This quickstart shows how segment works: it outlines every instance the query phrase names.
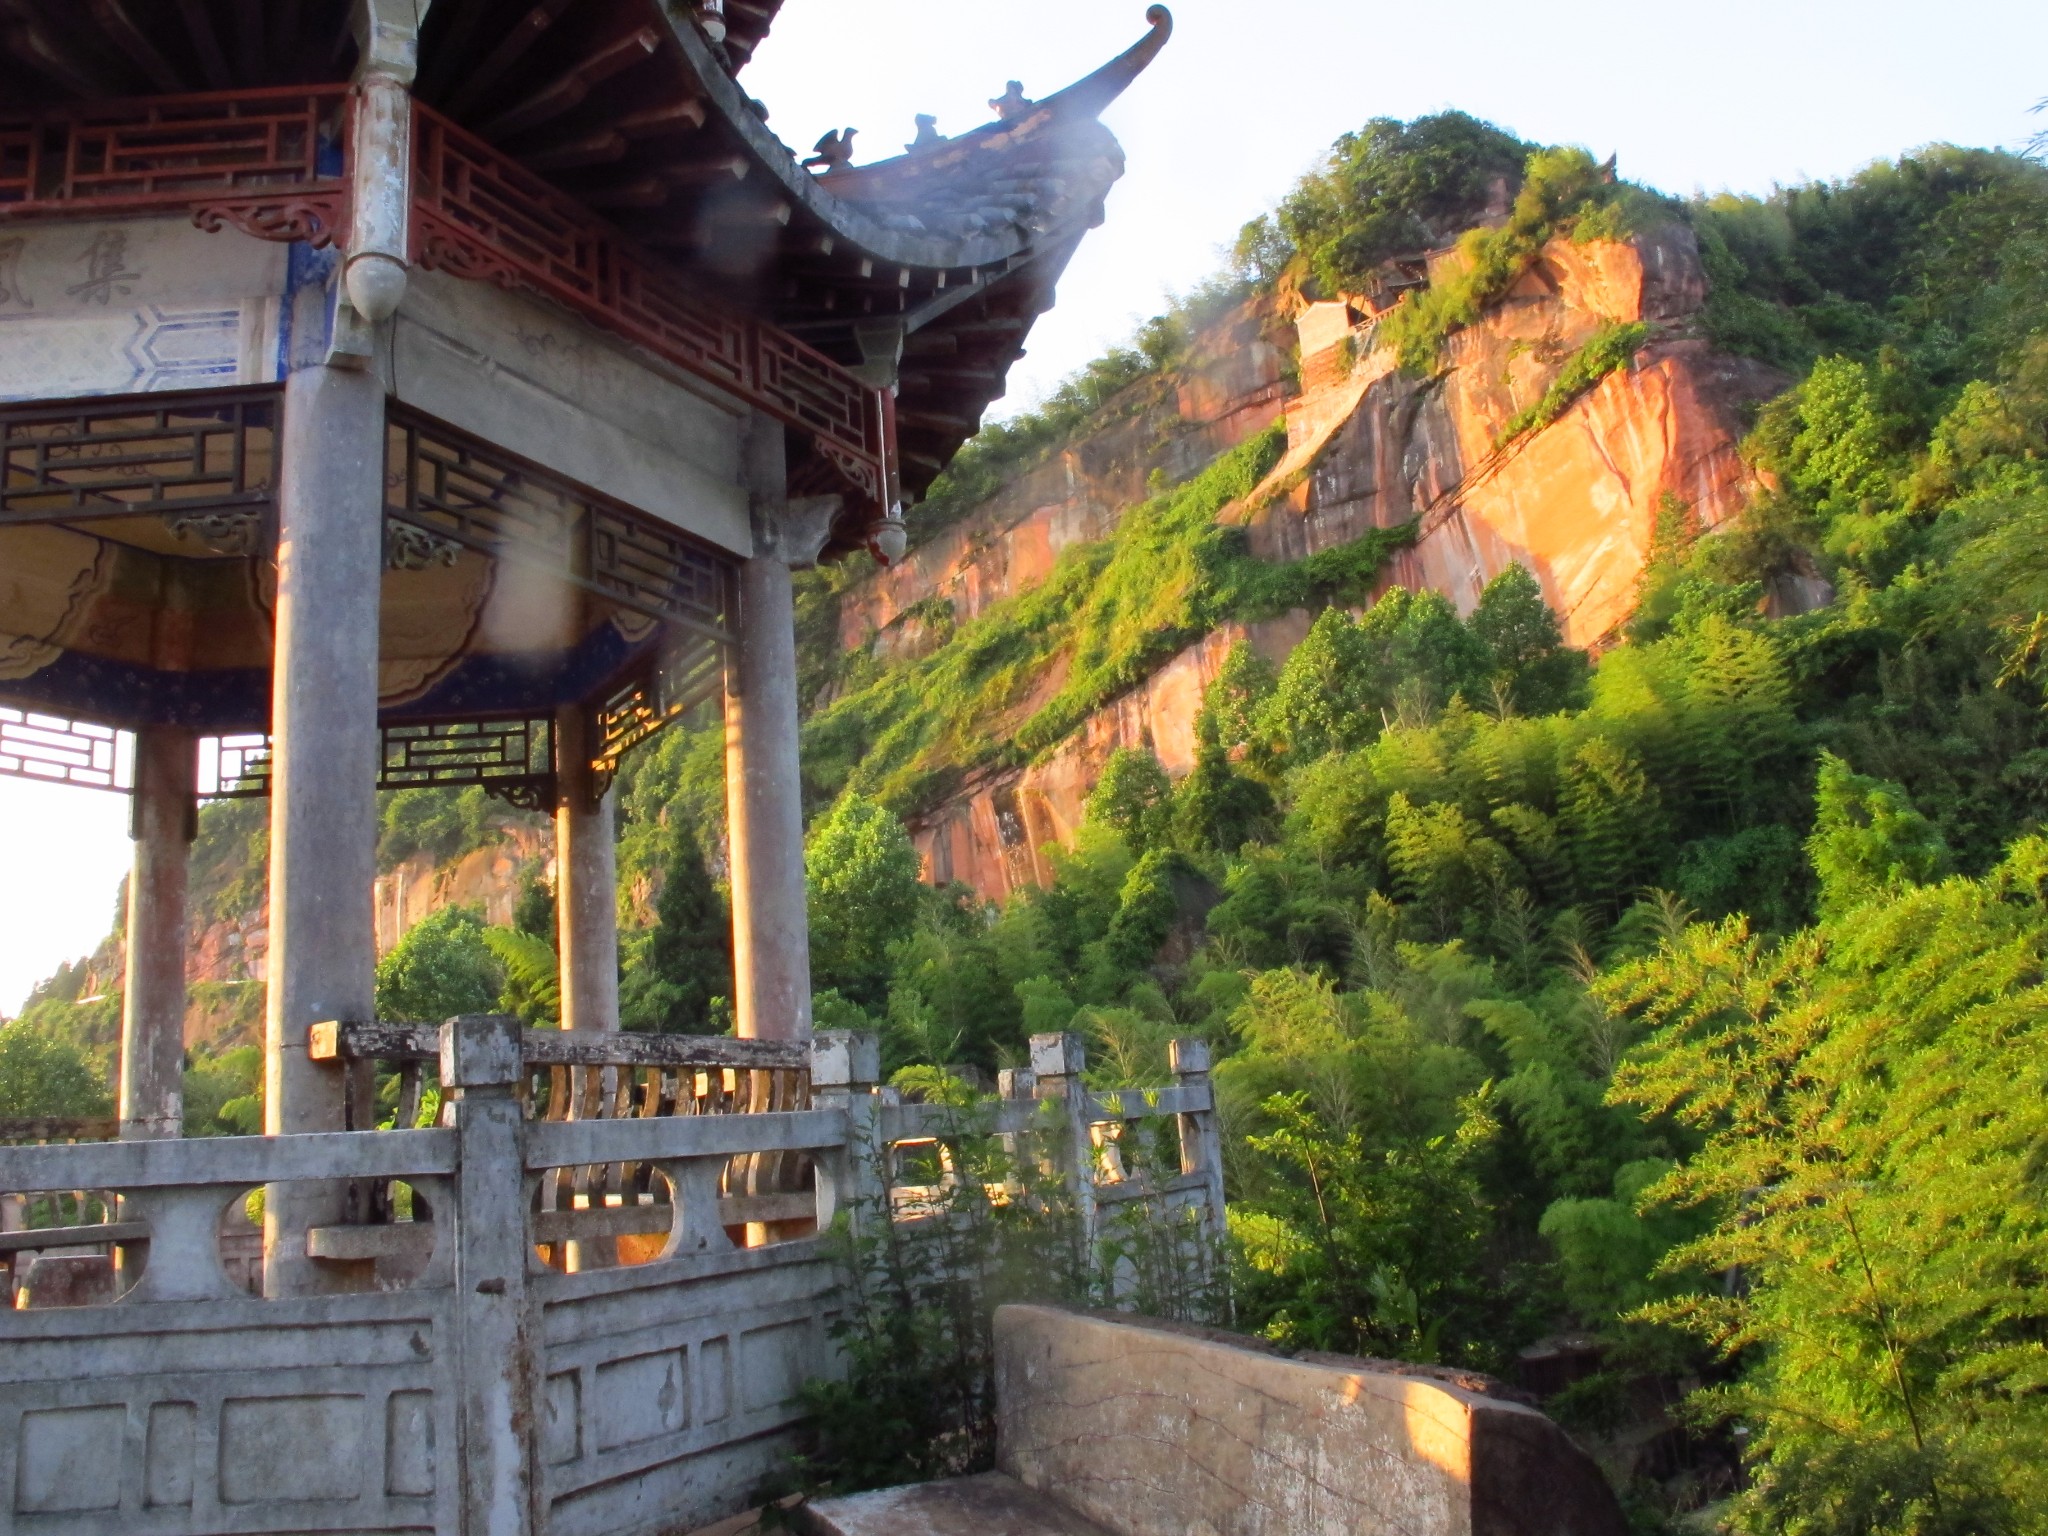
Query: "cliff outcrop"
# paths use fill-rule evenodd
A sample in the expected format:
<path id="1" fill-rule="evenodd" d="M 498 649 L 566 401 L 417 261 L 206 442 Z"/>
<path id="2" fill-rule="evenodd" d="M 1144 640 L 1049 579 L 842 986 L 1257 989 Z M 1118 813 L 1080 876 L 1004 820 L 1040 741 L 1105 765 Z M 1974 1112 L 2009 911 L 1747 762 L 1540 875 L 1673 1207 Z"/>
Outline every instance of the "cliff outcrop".
<path id="1" fill-rule="evenodd" d="M 868 648 L 881 660 L 906 659 L 927 652 L 938 640 L 927 607 L 935 598 L 950 605 L 954 623 L 969 622 L 995 603 L 1042 583 L 1065 548 L 1104 537 L 1127 508 L 1145 499 L 1157 475 L 1172 483 L 1188 478 L 1222 452 L 1278 420 L 1289 394 L 1289 349 L 1268 305 L 1242 305 L 1195 337 L 1186 360 L 1168 376 L 1138 384 L 1108 412 L 1109 420 L 1013 478 L 1000 492 L 892 567 L 877 572 L 841 595 L 839 637 L 844 650 Z"/>
<path id="2" fill-rule="evenodd" d="M 1288 405 L 1289 451 L 1250 520 L 1254 551 L 1270 560 L 1298 559 L 1381 528 L 1419 520 L 1416 542 L 1389 569 L 1388 584 L 1435 588 L 1468 611 L 1488 579 L 1517 560 L 1535 573 L 1574 646 L 1599 646 L 1625 618 L 1661 505 L 1670 497 L 1686 504 L 1702 529 L 1718 527 L 1745 505 L 1754 483 L 1738 451 L 1747 411 L 1790 381 L 1757 363 L 1716 353 L 1694 330 L 1707 288 L 1692 231 L 1670 223 L 1627 242 L 1553 240 L 1482 320 L 1449 336 L 1438 373 L 1419 379 L 1400 372 L 1386 350 L 1371 348 L 1373 321 L 1365 319 L 1302 360 L 1308 390 Z M 1516 432 L 1516 420 L 1551 397 L 1572 362 L 1604 336 L 1643 326 L 1630 360 L 1558 405 L 1550 422 Z M 1348 369 L 1331 366 L 1347 353 L 1358 360 Z"/>
<path id="3" fill-rule="evenodd" d="M 1257 491 L 1222 514 L 1245 527 L 1253 555 L 1291 562 L 1348 544 L 1373 530 L 1415 525 L 1414 541 L 1383 570 L 1381 584 L 1437 589 L 1468 612 L 1489 579 L 1517 561 L 1536 574 L 1572 645 L 1599 647 L 1625 619 L 1662 510 L 1681 502 L 1704 530 L 1734 517 L 1754 490 L 1738 447 L 1751 409 L 1788 382 L 1761 364 L 1716 353 L 1698 332 L 1707 284 L 1692 231 L 1672 223 L 1623 241 L 1553 240 L 1476 322 L 1451 333 L 1427 377 L 1404 373 L 1374 337 L 1378 318 L 1364 301 L 1319 303 L 1297 316 L 1298 363 L 1267 342 L 1274 315 L 1250 304 L 1196 343 L 1190 367 L 1031 470 L 903 563 L 847 590 L 840 611 L 841 643 L 887 662 L 925 654 L 992 605 L 1044 582 L 1063 548 L 1105 535 L 1147 495 L 1284 414 L 1288 450 Z M 911 831 L 934 881 L 958 880 L 991 899 L 1049 878 L 1044 846 L 1070 840 L 1097 775 L 1118 747 L 1147 747 L 1177 776 L 1192 765 L 1202 691 L 1240 638 L 1279 664 L 1306 631 L 1309 615 L 1300 612 L 1263 623 L 1225 626 L 1187 647 L 1028 764 L 971 773 L 945 801 L 915 816 Z"/>

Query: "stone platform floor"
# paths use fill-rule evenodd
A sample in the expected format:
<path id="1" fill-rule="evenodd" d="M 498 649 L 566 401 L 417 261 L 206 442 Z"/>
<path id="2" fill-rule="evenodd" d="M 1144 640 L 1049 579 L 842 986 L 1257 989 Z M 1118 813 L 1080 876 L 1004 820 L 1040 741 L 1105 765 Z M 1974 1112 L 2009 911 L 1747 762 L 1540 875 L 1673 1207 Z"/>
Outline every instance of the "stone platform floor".
<path id="1" fill-rule="evenodd" d="M 998 1472 L 882 1490 L 800 1505 L 794 1499 L 784 1505 L 778 1521 L 766 1522 L 758 1509 L 692 1532 L 688 1536 L 757 1536 L 770 1531 L 790 1531 L 799 1536 L 1109 1536 L 1103 1528 L 1072 1513 L 1054 1500 Z"/>
<path id="2" fill-rule="evenodd" d="M 805 1536 L 1108 1536 L 1101 1527 L 1078 1516 L 1043 1493 L 1028 1488 L 1001 1473 L 993 1473 L 906 1486 L 821 1501 L 791 1511 L 793 1527 Z"/>

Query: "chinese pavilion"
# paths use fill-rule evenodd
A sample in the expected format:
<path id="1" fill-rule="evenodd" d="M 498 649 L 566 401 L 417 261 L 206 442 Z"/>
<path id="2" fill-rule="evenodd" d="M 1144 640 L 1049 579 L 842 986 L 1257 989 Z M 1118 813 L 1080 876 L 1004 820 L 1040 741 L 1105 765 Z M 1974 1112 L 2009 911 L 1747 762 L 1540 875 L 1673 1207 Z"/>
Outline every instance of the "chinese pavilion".
<path id="1" fill-rule="evenodd" d="M 134 834 L 119 1110 L 126 1138 L 178 1135 L 187 847 L 199 798 L 261 794 L 270 800 L 266 1129 L 274 1135 L 346 1128 L 346 1074 L 308 1050 L 315 1022 L 372 1019 L 374 849 L 380 788 L 471 784 L 555 815 L 564 1027 L 617 1028 L 612 777 L 624 755 L 687 708 L 723 698 L 739 1033 L 792 1040 L 810 1033 L 790 570 L 864 550 L 885 561 L 903 553 L 901 506 L 926 488 L 976 427 L 1123 164 L 1098 115 L 1160 51 L 1172 23 L 1155 5 L 1145 39 L 1074 86 L 1034 102 L 1013 82 L 990 124 L 949 140 L 925 120 L 907 154 L 855 167 L 849 132 L 801 157 L 778 140 L 743 79 L 780 0 L 9 0 L 0 7 L 0 771 L 130 792 Z M 266 1212 L 271 1293 L 322 1287 L 299 1234 L 321 1219 L 316 1193 Z"/>

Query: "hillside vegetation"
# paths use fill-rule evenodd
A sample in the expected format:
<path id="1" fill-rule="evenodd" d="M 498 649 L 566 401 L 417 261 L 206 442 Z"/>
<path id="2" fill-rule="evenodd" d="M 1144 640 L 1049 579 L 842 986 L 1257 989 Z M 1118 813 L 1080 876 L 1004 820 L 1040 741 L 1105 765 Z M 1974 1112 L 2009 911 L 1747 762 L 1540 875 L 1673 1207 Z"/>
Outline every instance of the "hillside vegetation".
<path id="1" fill-rule="evenodd" d="M 1377 333 L 1417 373 L 1557 235 L 1598 240 L 1675 219 L 1696 232 L 1712 285 L 1702 324 L 1715 346 L 1780 366 L 1798 382 L 1761 411 L 1745 448 L 1766 487 L 1735 525 L 1703 537 L 1689 506 L 1668 500 L 1626 633 L 1597 659 L 1566 647 L 1531 575 L 1509 568 L 1465 618 L 1434 592 L 1370 594 L 1401 529 L 1291 565 L 1262 565 L 1218 513 L 1250 493 L 1282 448 L 1269 431 L 1126 512 L 1107 539 L 1066 550 L 1049 580 L 962 623 L 935 612 L 941 643 L 914 660 L 838 654 L 833 602 L 850 573 L 811 576 L 801 594 L 819 1026 L 874 1028 L 909 1086 L 1020 1061 L 1030 1032 L 1082 1030 L 1103 1081 L 1163 1082 L 1170 1036 L 1210 1039 L 1226 1118 L 1236 1323 L 1281 1343 L 1502 1371 L 1567 1339 L 1579 1372 L 1546 1406 L 1596 1444 L 1644 1530 L 1691 1528 L 1824 1536 L 2048 1532 L 2048 1099 L 2048 715 L 2048 170 L 2015 156 L 1935 146 L 1838 183 L 1682 204 L 1615 180 L 1582 152 L 1533 147 L 1461 115 L 1367 125 L 1240 241 L 1236 268 L 1032 415 L 972 444 L 919 513 L 922 537 L 1169 375 L 1204 307 L 1368 291 L 1387 262 L 1459 240 L 1448 280 L 1402 299 Z M 1053 883 L 998 908 L 923 885 L 903 823 L 978 771 L 1047 754 L 1091 712 L 1218 624 L 1300 608 L 1319 616 L 1280 667 L 1240 647 L 1204 699 L 1197 766 L 1177 783 L 1145 752 L 1112 758 Z M 707 725 L 670 731 L 630 767 L 621 798 L 629 1024 L 722 1028 L 722 747 Z M 546 891 L 507 930 L 449 915 L 387 959 L 386 994 L 425 1016 L 500 993 L 536 1022 L 548 1019 Z M 0 1039 L 0 1075 L 76 1096 L 93 1087 L 54 1058 L 84 1012 L 58 985 Z M 1764 594 L 1790 573 L 1832 596 L 1813 611 L 1772 618 Z M 924 1464 L 883 1429 L 862 1450 L 873 1478 Z M 1581 374 L 1627 358 L 1617 333 Z"/>

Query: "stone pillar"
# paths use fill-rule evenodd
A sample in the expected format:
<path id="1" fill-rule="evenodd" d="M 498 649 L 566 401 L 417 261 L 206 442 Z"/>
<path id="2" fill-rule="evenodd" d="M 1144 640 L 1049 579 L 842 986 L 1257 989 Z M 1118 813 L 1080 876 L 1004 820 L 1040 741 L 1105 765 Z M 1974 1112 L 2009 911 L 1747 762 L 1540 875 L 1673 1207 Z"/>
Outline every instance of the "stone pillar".
<path id="1" fill-rule="evenodd" d="M 745 469 L 752 502 L 754 554 L 741 568 L 736 659 L 728 666 L 725 705 L 729 869 L 732 890 L 736 1032 L 743 1038 L 804 1039 L 811 1034 L 811 999 L 798 733 L 798 705 L 791 569 L 814 563 L 842 501 L 838 496 L 787 500 L 783 428 L 756 416 L 748 434 Z"/>
<path id="2" fill-rule="evenodd" d="M 136 855 L 129 882 L 126 923 L 126 954 L 118 1106 L 120 1134 L 123 1140 L 174 1138 L 182 1134 L 183 1027 L 186 1008 L 186 902 L 190 843 L 196 831 L 196 740 L 188 730 L 146 726 L 137 736 L 131 830 Z"/>
<path id="3" fill-rule="evenodd" d="M 563 1030 L 618 1030 L 619 1007 L 615 795 L 612 788 L 593 801 L 587 710 L 573 705 L 559 709 L 556 719 L 557 804 L 555 813 L 557 930 Z"/>
<path id="4" fill-rule="evenodd" d="M 279 532 L 272 717 L 270 889 L 265 1128 L 269 1135 L 344 1130 L 344 1085 L 341 1070 L 309 1058 L 308 1033 L 314 1022 L 373 1020 L 378 658 L 385 441 L 383 387 L 373 371 L 314 365 L 291 373 L 287 381 L 280 447 Z M 265 1289 L 268 1294 L 300 1294 L 342 1287 L 348 1276 L 306 1258 L 304 1228 L 342 1219 L 343 1186 L 273 1185 L 265 1198 Z"/>
<path id="5" fill-rule="evenodd" d="M 557 941 L 563 1030 L 616 1031 L 620 1026 L 615 813 L 616 793 L 612 787 L 595 800 L 587 710 L 573 704 L 556 712 L 557 807 L 555 816 Z M 567 1242 L 563 1262 L 570 1273 L 615 1265 L 617 1244 L 609 1238 Z M 602 1201 L 603 1187 L 592 1188 L 587 1169 L 576 1180 L 575 1194 Z M 614 1087 L 613 1069 L 604 1069 L 606 1100 Z M 581 1097 L 569 1107 L 570 1118 L 581 1118 Z"/>

